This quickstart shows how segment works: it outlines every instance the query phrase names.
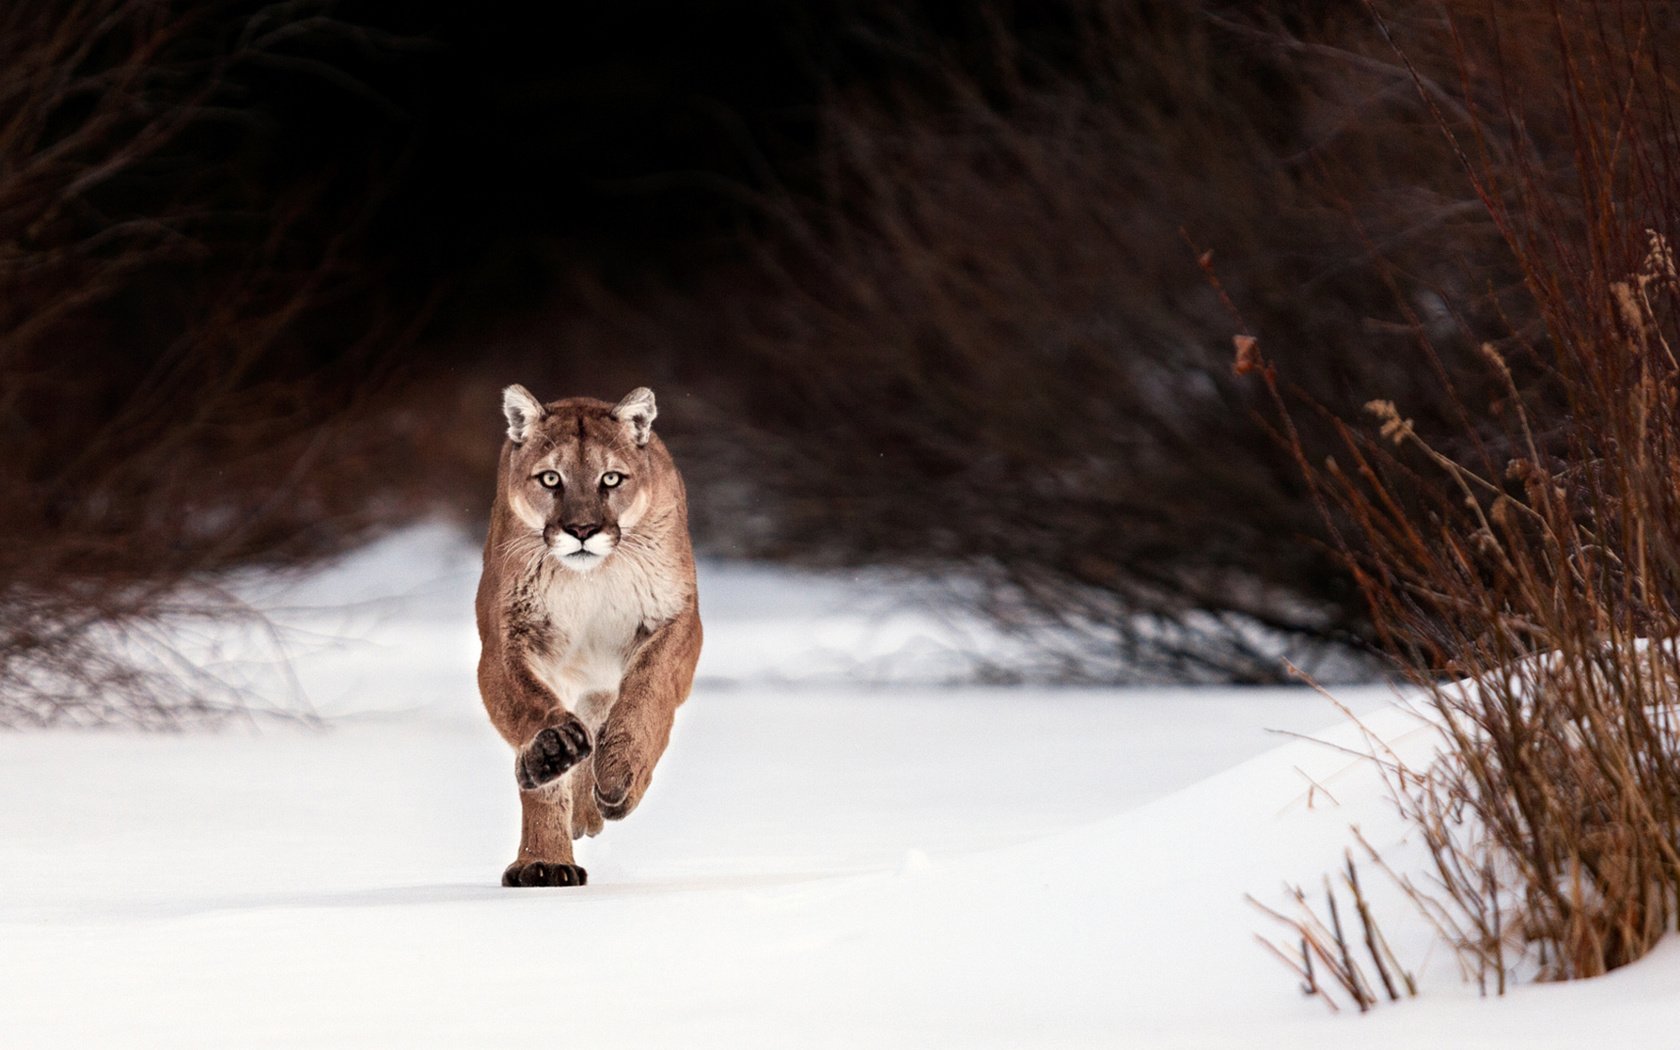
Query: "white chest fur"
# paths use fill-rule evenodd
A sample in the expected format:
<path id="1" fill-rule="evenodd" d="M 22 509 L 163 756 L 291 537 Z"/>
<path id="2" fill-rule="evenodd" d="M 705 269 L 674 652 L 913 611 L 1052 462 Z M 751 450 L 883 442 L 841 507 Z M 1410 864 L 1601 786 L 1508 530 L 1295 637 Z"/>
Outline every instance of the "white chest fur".
<path id="1" fill-rule="evenodd" d="M 600 727 L 618 694 L 622 680 L 644 628 L 653 629 L 678 614 L 687 598 L 685 584 L 631 551 L 621 549 L 594 571 L 580 574 L 556 566 L 544 594 L 552 632 L 548 659 L 539 661 L 536 669 L 568 709 L 594 731 Z"/>

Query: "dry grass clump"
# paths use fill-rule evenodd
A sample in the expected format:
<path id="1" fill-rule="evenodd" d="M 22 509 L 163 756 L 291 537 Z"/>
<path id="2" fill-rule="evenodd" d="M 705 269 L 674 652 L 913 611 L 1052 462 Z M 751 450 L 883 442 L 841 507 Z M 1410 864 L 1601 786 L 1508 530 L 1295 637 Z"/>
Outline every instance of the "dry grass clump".
<path id="1" fill-rule="evenodd" d="M 1676 33 L 1658 10 L 1636 5 L 1545 6 L 1538 12 L 1567 102 L 1562 126 L 1534 130 L 1568 140 L 1573 159 L 1565 172 L 1495 165 L 1475 149 L 1476 127 L 1520 125 L 1519 99 L 1479 115 L 1469 134 L 1446 127 L 1517 261 L 1537 320 L 1482 351 L 1497 396 L 1484 405 L 1462 398 L 1456 452 L 1408 416 L 1404 400 L 1370 402 L 1376 433 L 1344 424 L 1341 451 L 1321 467 L 1302 460 L 1370 608 L 1373 622 L 1442 733 L 1442 753 L 1428 769 L 1390 769 L 1394 799 L 1428 850 L 1429 872 L 1400 880 L 1484 989 L 1502 991 L 1512 978 L 1570 979 L 1596 976 L 1637 959 L 1680 923 L 1680 385 L 1680 284 L 1671 247 L 1680 219 L 1674 188 L 1680 132 L 1672 106 L 1680 89 L 1662 64 Z M 1463 60 L 1498 68 L 1500 36 L 1485 54 Z"/>
<path id="2" fill-rule="evenodd" d="M 1336 499 L 1352 510 L 1367 551 L 1360 570 L 1383 629 L 1426 694 L 1446 741 L 1446 756 L 1423 772 L 1396 780 L 1402 811 L 1424 834 L 1434 865 L 1430 910 L 1482 980 L 1498 983 L 1524 958 L 1545 978 L 1593 977 L 1638 958 L 1680 919 L 1680 607 L 1680 506 L 1676 506 L 1680 419 L 1675 410 L 1679 376 L 1658 319 L 1676 288 L 1659 239 L 1639 276 L 1605 290 L 1611 323 L 1595 367 L 1625 364 L 1618 397 L 1571 402 L 1572 418 L 1556 451 L 1544 452 L 1514 387 L 1510 404 L 1528 454 L 1512 457 L 1503 477 L 1490 477 L 1437 454 L 1386 405 L 1377 406 L 1389 442 L 1417 451 L 1451 481 L 1424 521 L 1383 501 L 1382 490 L 1336 472 Z M 1353 462 L 1364 479 L 1381 477 L 1380 459 L 1360 449 Z"/>

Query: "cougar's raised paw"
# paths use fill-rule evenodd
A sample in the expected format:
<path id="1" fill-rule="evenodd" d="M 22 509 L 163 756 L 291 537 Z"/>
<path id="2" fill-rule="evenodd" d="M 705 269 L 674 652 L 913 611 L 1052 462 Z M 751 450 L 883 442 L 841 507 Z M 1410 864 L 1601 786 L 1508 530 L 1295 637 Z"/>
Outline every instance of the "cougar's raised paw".
<path id="1" fill-rule="evenodd" d="M 593 792 L 593 800 L 600 815 L 608 820 L 621 820 L 635 808 L 641 799 L 645 785 L 638 785 L 635 779 L 628 773 L 618 777 L 603 778 L 597 770 L 597 782 Z"/>
<path id="2" fill-rule="evenodd" d="M 603 732 L 600 744 L 591 762 L 593 777 L 593 800 L 601 816 L 608 820 L 622 820 L 637 806 L 647 786 L 648 774 L 635 760 L 637 752 L 630 738 L 609 725 Z"/>
<path id="3" fill-rule="evenodd" d="M 575 719 L 557 726 L 552 726 L 539 731 L 521 750 L 516 761 L 516 778 L 521 789 L 532 790 L 557 779 L 591 753 L 592 747 L 588 732 L 581 722 Z"/>
<path id="4" fill-rule="evenodd" d="M 566 863 L 533 861 L 523 864 L 516 862 L 506 869 L 502 877 L 502 886 L 507 887 L 562 886 L 582 886 L 587 884 L 587 871 L 578 865 Z"/>
<path id="5" fill-rule="evenodd" d="M 624 795 L 611 798 L 604 796 L 597 789 L 595 796 L 597 808 L 602 817 L 609 820 L 621 820 L 632 811 L 639 800 L 628 795 Z"/>

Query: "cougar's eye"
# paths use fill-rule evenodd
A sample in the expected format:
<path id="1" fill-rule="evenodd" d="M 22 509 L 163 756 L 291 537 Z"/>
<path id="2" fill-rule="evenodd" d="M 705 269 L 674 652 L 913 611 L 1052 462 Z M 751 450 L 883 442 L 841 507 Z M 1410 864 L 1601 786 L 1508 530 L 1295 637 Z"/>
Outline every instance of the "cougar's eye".
<path id="1" fill-rule="evenodd" d="M 561 483 L 561 476 L 558 472 L 551 470 L 547 470 L 537 475 L 537 479 L 541 485 L 551 490 L 559 487 Z"/>
<path id="2" fill-rule="evenodd" d="M 615 471 L 609 471 L 602 476 L 601 483 L 604 487 L 611 488 L 617 487 L 624 479 L 624 475 Z"/>

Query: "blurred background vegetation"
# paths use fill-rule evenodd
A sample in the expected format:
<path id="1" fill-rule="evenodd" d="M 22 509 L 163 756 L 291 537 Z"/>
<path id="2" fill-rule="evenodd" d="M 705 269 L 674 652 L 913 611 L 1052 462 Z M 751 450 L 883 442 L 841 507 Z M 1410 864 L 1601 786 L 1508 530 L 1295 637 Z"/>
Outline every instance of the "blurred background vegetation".
<path id="1" fill-rule="evenodd" d="M 1067 680 L 1277 681 L 1280 653 L 1356 669 L 1375 632 L 1261 385 L 1232 371 L 1233 335 L 1258 335 L 1293 404 L 1309 456 L 1335 446 L 1335 423 L 1375 396 L 1393 400 L 1446 450 L 1476 439 L 1460 408 L 1501 396 L 1477 347 L 1536 323 L 1488 197 L 1558 193 L 1553 215 L 1566 223 L 1575 151 L 1555 77 L 1562 4 L 1128 1 L 562 4 L 19 0 L 0 12 L 0 689 L 27 687 L 56 705 L 131 676 L 108 631 L 183 611 L 222 613 L 211 582 L 234 567 L 303 565 L 425 516 L 480 523 L 492 497 L 500 386 L 518 380 L 546 398 L 656 388 L 662 430 L 688 476 L 698 543 L 707 554 L 829 566 L 877 565 L 956 579 L 964 602 L 1045 642 L 1022 676 Z M 1661 10 L 1645 8 L 1656 54 L 1673 31 Z M 1522 171 L 1509 188 L 1469 176 Z"/>

